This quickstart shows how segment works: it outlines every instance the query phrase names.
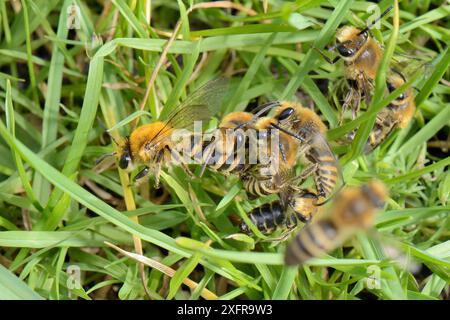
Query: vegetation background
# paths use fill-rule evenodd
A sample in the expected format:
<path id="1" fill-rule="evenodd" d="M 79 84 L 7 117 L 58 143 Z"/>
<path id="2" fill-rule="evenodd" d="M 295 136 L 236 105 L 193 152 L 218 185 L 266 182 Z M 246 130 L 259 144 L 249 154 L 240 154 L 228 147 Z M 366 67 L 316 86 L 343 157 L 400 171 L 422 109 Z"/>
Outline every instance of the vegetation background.
<path id="1" fill-rule="evenodd" d="M 408 76 L 415 89 L 417 109 L 413 122 L 369 155 L 361 155 L 362 148 L 376 113 L 396 96 L 375 95 L 369 110 L 344 126 L 337 127 L 339 103 L 335 88 L 343 74 L 342 62 L 330 66 L 311 46 L 322 49 L 333 44 L 335 32 L 341 24 L 364 26 L 372 1 L 309 0 L 305 1 L 255 0 L 231 1 L 103 0 L 95 1 L 61 0 L 1 0 L 0 11 L 0 299 L 268 299 L 448 299 L 450 278 L 449 129 L 450 3 L 442 0 L 405 0 L 371 34 L 385 46 L 386 57 L 376 80 L 376 91 L 383 93 L 385 71 L 393 55 L 408 54 L 425 61 L 427 66 L 414 69 Z M 260 233 L 252 238 L 239 233 L 230 216 L 245 217 L 245 212 L 271 198 L 248 201 L 237 179 L 208 171 L 204 177 L 191 179 L 178 167 L 163 174 L 162 189 L 154 190 L 152 183 L 130 189 L 128 175 L 114 167 L 101 173 L 93 169 L 97 157 L 115 148 L 105 129 L 118 125 L 112 132 L 116 139 L 129 133 L 132 120 L 146 123 L 174 107 L 199 85 L 220 75 L 231 77 L 231 92 L 220 115 L 252 107 L 273 99 L 299 100 L 318 111 L 331 128 L 328 137 L 340 156 L 347 185 L 358 185 L 374 176 L 384 181 L 391 191 L 387 207 L 376 219 L 376 232 L 356 237 L 334 252 L 301 268 L 285 268 L 281 260 L 286 242 L 266 242 Z M 339 146 L 334 142 L 356 127 L 361 132 L 350 146 Z M 380 13 L 395 2 L 379 1 Z"/>

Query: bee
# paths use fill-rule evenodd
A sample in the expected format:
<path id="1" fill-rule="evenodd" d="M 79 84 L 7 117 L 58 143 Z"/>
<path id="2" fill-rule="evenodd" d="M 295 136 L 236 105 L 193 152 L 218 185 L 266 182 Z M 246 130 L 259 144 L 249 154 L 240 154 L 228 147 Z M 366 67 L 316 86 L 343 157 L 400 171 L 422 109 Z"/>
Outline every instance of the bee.
<path id="1" fill-rule="evenodd" d="M 374 149 L 384 141 L 396 128 L 403 129 L 408 125 L 414 115 L 415 109 L 415 104 L 413 90 L 414 89 L 410 88 L 401 94 L 385 108 L 378 113 L 375 124 L 365 148 L 365 152 L 369 152 Z M 395 70 L 392 71 L 388 77 L 387 83 L 387 87 L 390 93 L 394 91 L 405 83 L 407 81 L 402 74 Z"/>
<path id="2" fill-rule="evenodd" d="M 274 129 L 271 125 L 275 120 L 268 117 L 262 117 L 253 122 L 254 114 L 247 112 L 233 112 L 223 118 L 214 137 L 214 142 L 203 146 L 205 155 L 204 166 L 223 173 L 233 173 L 238 174 L 243 182 L 245 189 L 253 196 L 262 196 L 279 192 L 283 185 L 279 172 L 292 168 L 295 164 L 298 144 L 296 139 L 292 136 Z"/>
<path id="3" fill-rule="evenodd" d="M 372 226 L 375 214 L 377 210 L 383 207 L 387 197 L 387 191 L 385 186 L 380 182 L 376 181 L 372 181 L 367 184 L 360 187 L 349 187 L 341 191 L 339 195 L 334 199 L 328 216 L 324 218 L 317 220 L 300 230 L 293 240 L 287 247 L 285 254 L 285 261 L 286 265 L 293 265 L 302 264 L 314 257 L 319 257 L 331 251 L 340 246 L 350 237 L 360 230 L 365 230 Z"/>
<path id="4" fill-rule="evenodd" d="M 415 110 L 415 104 L 413 90 L 414 89 L 410 88 L 401 94 L 385 108 L 378 113 L 374 127 L 371 132 L 365 147 L 365 153 L 368 153 L 373 150 L 386 140 L 387 137 L 397 128 L 402 129 L 406 127 L 413 117 Z M 387 87 L 390 94 L 405 83 L 406 81 L 405 77 L 399 72 L 393 69 L 388 76 L 387 83 Z M 353 130 L 349 135 L 347 140 L 352 140 L 357 132 Z"/>
<path id="5" fill-rule="evenodd" d="M 227 90 L 228 82 L 225 78 L 218 78 L 208 82 L 194 92 L 180 104 L 176 107 L 163 119 L 157 121 L 149 124 L 145 124 L 134 129 L 129 137 L 125 138 L 119 146 L 120 151 L 109 155 L 118 155 L 118 164 L 121 169 L 131 171 L 141 164 L 145 167 L 135 176 L 134 180 L 138 181 L 143 178 L 151 172 L 154 174 L 156 187 L 159 185 L 159 178 L 160 172 L 163 166 L 167 166 L 180 161 L 176 146 L 176 142 L 173 138 L 174 133 L 179 129 L 191 129 L 196 121 L 208 122 L 214 114 L 218 112 L 221 106 L 223 98 Z"/>
<path id="6" fill-rule="evenodd" d="M 373 81 L 376 77 L 377 71 L 383 55 L 383 50 L 379 43 L 374 40 L 369 34 L 369 30 L 394 7 L 391 6 L 382 13 L 378 19 L 362 30 L 352 26 L 345 26 L 338 30 L 336 34 L 336 44 L 328 50 L 332 51 L 336 49 L 339 55 L 332 61 L 320 51 L 319 52 L 328 62 L 333 64 L 340 58 L 344 61 L 345 71 L 345 77 L 348 81 L 350 85 L 350 90 L 342 107 L 344 111 L 350 106 L 353 114 L 354 119 L 359 109 L 361 99 L 363 96 L 368 104 L 370 100 L 370 92 L 373 87 Z"/>
<path id="7" fill-rule="evenodd" d="M 281 200 L 276 200 L 270 203 L 265 204 L 254 209 L 248 215 L 253 224 L 264 234 L 269 234 L 275 231 L 277 228 L 284 229 L 286 234 L 293 230 L 298 225 L 300 221 L 305 223 L 309 221 L 319 210 L 318 202 L 319 198 L 316 193 L 309 189 L 295 191 L 291 188 L 287 188 L 287 190 L 282 191 L 280 196 Z M 248 225 L 242 220 L 239 226 L 241 231 L 250 235 L 252 233 Z"/>
<path id="8" fill-rule="evenodd" d="M 340 167 L 338 162 L 325 137 L 327 128 L 320 118 L 315 112 L 296 103 L 288 102 L 285 101 L 278 104 L 273 117 L 277 122 L 275 127 L 296 137 L 299 141 L 300 146 L 298 152 L 304 159 L 303 161 L 311 164 L 311 169 L 306 169 L 312 171 L 314 178 L 318 196 L 324 198 L 331 196 L 339 181 L 343 182 Z"/>

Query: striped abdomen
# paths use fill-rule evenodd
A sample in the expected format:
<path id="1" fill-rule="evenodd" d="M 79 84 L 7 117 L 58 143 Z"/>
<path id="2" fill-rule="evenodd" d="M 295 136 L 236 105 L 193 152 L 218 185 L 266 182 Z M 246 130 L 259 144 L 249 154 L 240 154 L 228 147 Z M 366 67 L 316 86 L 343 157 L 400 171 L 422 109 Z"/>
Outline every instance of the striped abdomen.
<path id="1" fill-rule="evenodd" d="M 316 222 L 308 225 L 299 232 L 288 246 L 285 253 L 285 263 L 288 265 L 292 265 L 301 264 L 314 257 L 318 257 L 332 250 L 336 247 L 338 233 L 335 225 L 329 220 L 320 220 Z"/>
<path id="2" fill-rule="evenodd" d="M 332 151 L 327 148 L 324 148 L 312 146 L 309 151 L 308 157 L 310 161 L 318 166 L 316 171 L 314 175 L 315 182 L 317 190 L 319 196 L 323 197 L 327 197 L 331 195 L 336 186 L 338 182 L 338 172 L 339 168 L 338 168 L 336 159 Z"/>
<path id="3" fill-rule="evenodd" d="M 225 129 L 218 129 L 216 136 L 214 141 L 207 145 L 204 145 L 203 152 L 204 156 L 203 158 L 209 168 L 225 173 L 242 173 L 248 166 L 248 140 L 242 132 L 236 131 L 232 134 L 226 135 Z"/>
<path id="4" fill-rule="evenodd" d="M 285 223 L 285 217 L 286 217 L 284 209 L 280 202 L 281 201 L 273 201 L 273 202 L 265 204 L 252 210 L 248 215 L 253 224 L 263 233 L 268 234 L 274 231 L 278 227 Z M 243 220 L 240 225 L 240 229 L 245 233 L 249 234 L 252 232 L 246 223 Z"/>

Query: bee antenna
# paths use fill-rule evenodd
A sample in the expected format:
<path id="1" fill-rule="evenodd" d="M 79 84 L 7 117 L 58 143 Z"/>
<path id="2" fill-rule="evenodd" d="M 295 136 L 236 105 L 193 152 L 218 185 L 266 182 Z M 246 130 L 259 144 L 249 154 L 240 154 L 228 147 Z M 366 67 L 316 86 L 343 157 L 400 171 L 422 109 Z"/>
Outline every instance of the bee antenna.
<path id="1" fill-rule="evenodd" d="M 102 127 L 111 139 L 116 145 L 119 145 L 117 141 L 112 135 L 110 132 L 110 129 L 108 129 L 101 119 L 98 117 L 97 116 L 97 120 L 100 126 L 101 127 Z"/>
<path id="2" fill-rule="evenodd" d="M 119 145 L 119 144 L 118 142 L 110 132 L 109 130 L 104 131 L 107 133 L 113 142 L 117 145 Z M 126 139 L 128 140 L 128 136 Z"/>
<path id="3" fill-rule="evenodd" d="M 379 21 L 393 9 L 393 5 L 391 5 L 376 19 L 370 24 L 368 26 L 358 33 L 358 35 L 360 35 L 368 31 Z"/>
<path id="4" fill-rule="evenodd" d="M 118 153 L 114 152 L 111 152 L 113 153 L 108 153 L 101 156 L 96 159 L 95 164 L 96 165 L 97 165 L 107 158 L 114 156 Z"/>
<path id="5" fill-rule="evenodd" d="M 278 101 L 272 101 L 267 103 L 266 103 L 259 106 L 254 109 L 253 112 L 258 112 L 257 113 L 255 113 L 255 117 L 258 116 L 258 117 L 265 113 L 267 111 L 275 107 L 277 107 L 281 105 L 282 104 Z"/>
<path id="6" fill-rule="evenodd" d="M 271 124 L 271 126 L 291 136 L 301 141 L 301 142 L 305 142 L 305 139 L 294 133 L 281 127 L 276 124 Z"/>
<path id="7" fill-rule="evenodd" d="M 234 129 L 236 130 L 241 129 L 256 121 L 258 117 L 259 117 L 266 112 L 272 108 L 280 106 L 282 104 L 278 101 L 272 101 L 259 106 L 254 109 L 253 112 L 257 111 L 256 112 L 253 116 L 251 120 L 242 124 L 241 124 Z"/>

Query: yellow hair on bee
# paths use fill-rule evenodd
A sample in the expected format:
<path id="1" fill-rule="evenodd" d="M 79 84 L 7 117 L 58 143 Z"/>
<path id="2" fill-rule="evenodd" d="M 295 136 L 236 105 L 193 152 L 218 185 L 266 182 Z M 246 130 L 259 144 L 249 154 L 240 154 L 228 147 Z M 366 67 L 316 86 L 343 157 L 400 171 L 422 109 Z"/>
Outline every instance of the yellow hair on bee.
<path id="1" fill-rule="evenodd" d="M 357 35 L 358 36 L 361 31 L 361 30 L 355 27 L 351 26 L 345 26 L 343 27 L 337 31 L 336 36 L 336 38 L 340 43 L 354 39 Z"/>
<path id="2" fill-rule="evenodd" d="M 412 118 L 414 114 L 416 108 L 413 93 L 413 88 L 408 88 L 404 93 L 405 98 L 399 101 L 393 100 L 391 104 L 398 107 L 401 107 L 401 110 L 395 112 L 395 115 L 398 121 L 398 127 L 402 129 L 406 127 Z M 388 80 L 391 85 L 396 89 L 402 86 L 406 82 L 399 74 L 395 73 L 391 73 Z"/>
<path id="3" fill-rule="evenodd" d="M 157 142 L 152 140 L 159 134 L 158 141 L 164 140 L 170 136 L 173 130 L 172 128 L 166 126 L 166 124 L 162 122 L 156 122 L 144 125 L 143 125 L 135 129 L 131 134 L 129 138 L 130 147 L 131 153 L 133 157 L 138 158 L 143 162 L 149 161 L 149 152 L 142 152 L 144 147 L 146 143 Z"/>

